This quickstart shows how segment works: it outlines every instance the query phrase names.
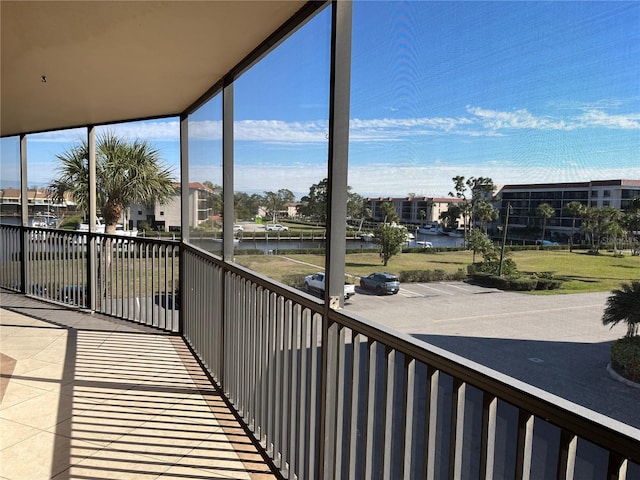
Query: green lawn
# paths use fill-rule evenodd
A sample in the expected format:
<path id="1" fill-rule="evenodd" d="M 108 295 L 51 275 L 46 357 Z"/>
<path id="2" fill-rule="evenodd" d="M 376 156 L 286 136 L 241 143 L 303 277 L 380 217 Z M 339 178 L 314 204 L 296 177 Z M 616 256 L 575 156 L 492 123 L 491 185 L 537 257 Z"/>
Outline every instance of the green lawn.
<path id="1" fill-rule="evenodd" d="M 524 273 L 545 272 L 552 272 L 555 276 L 566 280 L 561 290 L 534 292 L 536 294 L 553 294 L 606 291 L 619 287 L 621 283 L 640 278 L 640 257 L 633 257 L 628 254 L 621 258 L 616 258 L 609 252 L 605 252 L 600 255 L 590 255 L 582 251 L 577 252 L 529 250 L 511 253 L 511 257 L 516 263 L 519 270 Z M 472 252 L 457 251 L 436 253 L 404 253 L 392 258 L 387 267 L 383 267 L 377 253 L 360 253 L 346 255 L 346 273 L 356 278 L 376 271 L 385 271 L 397 274 L 405 270 L 442 270 L 452 273 L 464 268 L 472 262 Z M 293 254 L 272 256 L 236 256 L 237 262 L 281 282 L 285 275 L 300 274 L 309 274 L 324 268 L 324 255 L 300 255 Z"/>

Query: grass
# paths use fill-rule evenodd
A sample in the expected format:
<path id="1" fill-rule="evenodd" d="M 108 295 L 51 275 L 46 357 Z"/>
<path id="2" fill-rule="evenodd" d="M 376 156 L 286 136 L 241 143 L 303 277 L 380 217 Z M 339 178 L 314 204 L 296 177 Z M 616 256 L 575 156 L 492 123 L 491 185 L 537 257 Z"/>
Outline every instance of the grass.
<path id="1" fill-rule="evenodd" d="M 590 255 L 584 252 L 527 250 L 514 252 L 510 256 L 516 263 L 520 272 L 527 274 L 532 273 L 551 272 L 557 277 L 566 281 L 560 290 L 531 292 L 537 294 L 584 293 L 588 292 L 607 291 L 617 288 L 623 283 L 640 278 L 640 257 L 627 255 L 621 258 L 615 257 L 609 251 L 598 255 Z M 467 251 L 433 253 L 404 253 L 392 258 L 387 267 L 383 266 L 377 253 L 360 253 L 346 255 L 346 274 L 352 277 L 360 277 L 376 271 L 385 271 L 396 274 L 404 270 L 441 270 L 452 273 L 472 263 L 472 253 Z M 324 255 L 290 254 L 273 256 L 236 256 L 236 262 L 281 282 L 285 275 L 313 273 L 324 269 Z"/>

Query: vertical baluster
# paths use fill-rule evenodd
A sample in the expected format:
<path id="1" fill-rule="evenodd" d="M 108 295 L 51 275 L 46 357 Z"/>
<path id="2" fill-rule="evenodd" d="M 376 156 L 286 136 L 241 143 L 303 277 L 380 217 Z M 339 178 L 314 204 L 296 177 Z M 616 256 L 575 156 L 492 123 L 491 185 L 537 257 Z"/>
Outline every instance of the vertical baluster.
<path id="1" fill-rule="evenodd" d="M 449 478 L 455 480 L 460 480 L 462 477 L 462 465 L 464 430 L 465 411 L 466 389 L 466 383 L 454 377 L 453 382 L 453 390 L 451 410 L 452 410 L 449 458 Z"/>
<path id="2" fill-rule="evenodd" d="M 385 403 L 385 411 L 384 432 L 383 437 L 384 441 L 383 446 L 383 480 L 391 480 L 392 476 L 392 460 L 393 440 L 392 436 L 393 430 L 393 416 L 395 397 L 394 393 L 395 375 L 396 350 L 386 346 L 385 353 L 386 360 L 384 370 L 384 376 L 385 382 L 383 388 Z"/>
<path id="3" fill-rule="evenodd" d="M 534 416 L 530 413 L 520 409 L 518 423 L 518 434 L 516 450 L 516 471 L 515 476 L 516 480 L 529 480 L 530 476 L 532 451 L 533 438 Z"/>
<path id="4" fill-rule="evenodd" d="M 482 423 L 480 467 L 480 477 L 489 480 L 493 479 L 494 473 L 495 449 L 497 410 L 497 397 L 484 391 L 483 398 Z"/>
<path id="5" fill-rule="evenodd" d="M 427 480 L 435 480 L 436 454 L 437 424 L 438 414 L 439 379 L 440 371 L 432 367 L 428 367 L 426 391 L 426 397 L 427 401 L 426 410 L 427 425 L 425 429 L 426 436 L 424 444 L 426 450 L 424 454 L 426 474 L 425 476 Z"/>

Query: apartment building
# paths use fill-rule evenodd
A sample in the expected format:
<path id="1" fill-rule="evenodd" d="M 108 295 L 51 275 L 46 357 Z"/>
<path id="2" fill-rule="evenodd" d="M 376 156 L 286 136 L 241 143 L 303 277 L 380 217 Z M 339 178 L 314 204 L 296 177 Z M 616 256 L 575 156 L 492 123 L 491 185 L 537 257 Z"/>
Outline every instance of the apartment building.
<path id="1" fill-rule="evenodd" d="M 374 220 L 380 221 L 384 220 L 384 214 L 381 206 L 385 203 L 392 203 L 399 218 L 402 223 L 422 224 L 430 222 L 439 222 L 440 214 L 448 210 L 450 206 L 459 204 L 463 201 L 457 198 L 445 197 L 432 197 L 422 196 L 420 197 L 368 197 L 367 201 L 371 210 L 371 215 Z"/>
<path id="2" fill-rule="evenodd" d="M 154 230 L 169 231 L 181 231 L 181 190 L 178 183 L 175 196 L 164 205 L 157 203 L 151 206 L 139 205 L 135 204 L 130 206 L 130 214 L 129 218 L 131 226 L 139 227 L 140 222 L 147 222 Z M 196 228 L 211 216 L 220 213 L 213 211 L 211 199 L 214 195 L 214 191 L 199 182 L 190 182 L 188 198 L 189 208 L 188 226 L 191 228 Z"/>
<path id="3" fill-rule="evenodd" d="M 541 204 L 546 203 L 552 206 L 555 211 L 555 215 L 547 221 L 547 230 L 552 234 L 570 233 L 574 218 L 566 212 L 565 207 L 569 202 L 578 202 L 586 206 L 595 207 L 613 207 L 624 211 L 629 208 L 630 202 L 635 198 L 640 197 L 640 180 L 616 179 L 581 182 L 505 185 L 499 189 L 498 195 L 501 199 L 500 206 L 500 219 L 505 217 L 507 205 L 511 207 L 509 222 L 511 226 L 528 227 L 538 225 L 541 221 L 536 215 L 536 208 Z M 576 228 L 581 224 L 579 218 L 576 222 Z"/>

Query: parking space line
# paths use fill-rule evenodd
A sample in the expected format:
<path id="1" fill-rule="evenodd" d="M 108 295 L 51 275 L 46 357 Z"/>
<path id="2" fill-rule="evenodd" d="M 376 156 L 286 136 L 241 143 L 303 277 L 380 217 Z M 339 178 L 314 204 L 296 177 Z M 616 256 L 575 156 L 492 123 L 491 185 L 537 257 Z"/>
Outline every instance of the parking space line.
<path id="1" fill-rule="evenodd" d="M 451 295 L 452 296 L 456 294 L 449 292 L 445 290 L 438 289 L 424 284 L 417 283 L 416 285 L 421 286 L 421 287 L 436 291 L 443 294 L 447 295 Z"/>
<path id="2" fill-rule="evenodd" d="M 513 311 L 480 315 L 433 320 L 432 323 L 440 323 L 463 320 L 473 320 L 485 318 L 507 317 L 510 316 L 514 317 L 523 314 L 528 314 L 533 312 L 539 313 L 568 310 L 584 309 L 587 308 L 602 307 L 602 304 L 593 304 L 589 305 L 582 305 L 561 307 L 542 309 L 537 309 L 522 311 Z"/>
<path id="3" fill-rule="evenodd" d="M 458 285 L 454 284 L 447 284 L 449 283 L 445 284 L 449 287 L 455 288 L 461 290 L 465 292 L 469 292 L 473 293 L 474 291 L 473 289 L 469 288 L 462 287 Z"/>

